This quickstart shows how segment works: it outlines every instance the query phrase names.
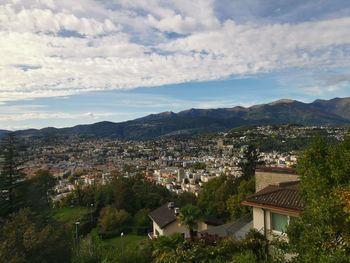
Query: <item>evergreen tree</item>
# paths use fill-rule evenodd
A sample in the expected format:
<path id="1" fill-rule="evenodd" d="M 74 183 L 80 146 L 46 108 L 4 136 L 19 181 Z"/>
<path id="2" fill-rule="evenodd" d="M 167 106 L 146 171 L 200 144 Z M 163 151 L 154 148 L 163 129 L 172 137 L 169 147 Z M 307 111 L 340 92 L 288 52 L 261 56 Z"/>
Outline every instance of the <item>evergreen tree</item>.
<path id="1" fill-rule="evenodd" d="M 26 202 L 28 206 L 35 210 L 45 209 L 50 207 L 50 196 L 56 183 L 56 180 L 51 173 L 47 170 L 38 170 L 32 178 L 26 181 Z"/>
<path id="2" fill-rule="evenodd" d="M 317 139 L 304 153 L 299 160 L 298 165 L 298 170 L 301 175 L 300 189 L 302 197 L 305 203 L 305 207 L 300 217 L 292 220 L 288 230 L 292 251 L 298 255 L 296 259 L 297 262 L 350 262 L 350 241 L 349 210 L 346 210 L 350 200 L 350 195 L 346 194 L 350 186 L 350 141 L 348 137 L 346 142 L 334 145 L 330 145 L 321 139 Z"/>
<path id="3" fill-rule="evenodd" d="M 239 163 L 239 166 L 242 172 L 241 180 L 248 180 L 253 177 L 254 177 L 255 171 L 257 165 L 261 165 L 264 163 L 260 160 L 260 155 L 257 149 L 251 144 L 244 150 L 243 155 Z"/>
<path id="4" fill-rule="evenodd" d="M 5 216 L 11 213 L 16 211 L 23 206 L 23 189 L 24 175 L 20 169 L 20 165 L 18 153 L 16 149 L 17 144 L 15 139 L 13 135 L 9 134 L 6 138 L 3 139 L 0 152 L 1 163 L 0 168 L 0 216 Z"/>
<path id="5" fill-rule="evenodd" d="M 65 231 L 62 226 L 55 222 L 47 222 L 50 220 L 37 215 L 26 208 L 11 214 L 0 227 L 0 262 L 19 263 L 53 263 L 70 262 L 71 247 L 69 235 Z"/>

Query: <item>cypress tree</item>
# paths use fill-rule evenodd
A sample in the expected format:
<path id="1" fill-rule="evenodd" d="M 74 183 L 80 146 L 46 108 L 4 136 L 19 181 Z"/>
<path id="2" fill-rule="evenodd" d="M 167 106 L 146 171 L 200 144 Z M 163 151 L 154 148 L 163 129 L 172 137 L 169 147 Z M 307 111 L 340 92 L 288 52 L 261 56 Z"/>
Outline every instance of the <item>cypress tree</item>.
<path id="1" fill-rule="evenodd" d="M 10 134 L 2 140 L 0 151 L 0 212 L 0 216 L 5 216 L 16 211 L 21 207 L 24 202 L 23 197 L 23 190 L 22 188 L 24 180 L 24 175 L 20 168 L 19 156 L 16 147 L 17 146 L 15 138 L 12 134 Z"/>
<path id="2" fill-rule="evenodd" d="M 244 150 L 240 163 L 237 165 L 241 168 L 242 174 L 242 175 L 239 180 L 248 180 L 254 177 L 256 166 L 264 164 L 263 163 L 260 159 L 259 161 L 260 155 L 258 151 L 253 145 L 249 144 L 247 148 Z"/>

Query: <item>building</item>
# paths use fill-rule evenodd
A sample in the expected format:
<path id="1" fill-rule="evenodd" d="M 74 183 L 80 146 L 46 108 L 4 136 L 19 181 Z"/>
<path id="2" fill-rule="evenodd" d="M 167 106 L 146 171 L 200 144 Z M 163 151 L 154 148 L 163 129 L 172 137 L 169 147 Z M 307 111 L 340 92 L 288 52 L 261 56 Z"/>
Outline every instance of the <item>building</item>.
<path id="1" fill-rule="evenodd" d="M 249 231 L 253 226 L 252 217 L 251 219 L 251 214 L 249 214 L 235 221 L 208 228 L 208 229 L 201 232 L 202 235 L 216 236 L 218 238 L 233 237 L 238 240 L 244 238 Z"/>
<path id="2" fill-rule="evenodd" d="M 189 229 L 185 226 L 181 225 L 177 217 L 179 213 L 180 208 L 176 206 L 176 204 L 171 201 L 152 211 L 149 216 L 153 223 L 153 232 L 149 234 L 150 239 L 156 238 L 160 236 L 169 236 L 173 234 L 178 233 L 182 234 L 186 238 L 190 238 L 190 234 Z M 213 220 L 202 220 L 198 222 L 198 226 L 197 231 L 200 232 L 205 230 L 212 226 L 218 225 L 217 222 L 213 222 Z"/>
<path id="3" fill-rule="evenodd" d="M 246 199 L 242 204 L 253 207 L 253 227 L 260 232 L 264 234 L 266 238 L 270 240 L 276 237 L 276 236 L 287 240 L 286 229 L 289 223 L 293 218 L 298 217 L 304 206 L 298 190 L 299 180 L 299 176 L 291 169 L 270 168 L 268 167 L 262 168 L 262 167 L 256 170 L 256 193 L 249 196 Z"/>
<path id="4" fill-rule="evenodd" d="M 255 170 L 256 188 L 256 192 L 257 192 L 270 185 L 275 185 L 282 182 L 297 181 L 299 180 L 299 176 L 294 169 L 290 168 L 282 167 L 266 167 L 260 166 Z"/>

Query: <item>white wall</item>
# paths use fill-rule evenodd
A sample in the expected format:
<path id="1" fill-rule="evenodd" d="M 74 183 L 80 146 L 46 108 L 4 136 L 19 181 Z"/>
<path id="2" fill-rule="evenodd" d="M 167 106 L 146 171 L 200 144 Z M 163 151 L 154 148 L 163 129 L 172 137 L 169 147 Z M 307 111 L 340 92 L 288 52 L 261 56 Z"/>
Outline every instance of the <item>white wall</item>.
<path id="1" fill-rule="evenodd" d="M 182 225 L 181 225 L 177 220 L 172 223 L 168 225 L 163 229 L 161 229 L 153 220 L 153 234 L 154 236 L 158 236 L 157 233 L 158 230 L 159 236 L 167 236 L 171 235 L 175 233 L 185 234 L 185 238 L 190 238 L 190 234 L 188 229 L 187 227 Z M 199 232 L 208 229 L 208 225 L 202 222 L 198 222 L 198 227 L 197 231 Z"/>
<path id="2" fill-rule="evenodd" d="M 185 238 L 189 238 L 190 236 L 189 231 L 186 226 L 184 226 L 180 225 L 178 221 L 174 221 L 174 222 L 170 224 L 163 229 L 163 235 L 167 236 L 171 235 L 175 233 L 183 233 L 185 234 Z"/>
<path id="3" fill-rule="evenodd" d="M 265 213 L 265 220 L 266 228 L 267 238 L 271 240 L 275 237 L 279 237 L 283 239 L 287 240 L 287 236 L 285 234 L 281 235 L 275 232 L 272 232 L 271 227 L 271 212 L 282 214 L 289 216 L 296 216 L 291 214 L 283 212 L 277 211 L 266 210 Z M 253 227 L 257 230 L 261 232 L 263 235 L 264 231 L 264 212 L 262 208 L 253 207 Z"/>
<path id="4" fill-rule="evenodd" d="M 264 213 L 262 209 L 260 208 L 253 207 L 253 226 L 256 230 L 261 231 L 263 231 L 264 227 Z"/>

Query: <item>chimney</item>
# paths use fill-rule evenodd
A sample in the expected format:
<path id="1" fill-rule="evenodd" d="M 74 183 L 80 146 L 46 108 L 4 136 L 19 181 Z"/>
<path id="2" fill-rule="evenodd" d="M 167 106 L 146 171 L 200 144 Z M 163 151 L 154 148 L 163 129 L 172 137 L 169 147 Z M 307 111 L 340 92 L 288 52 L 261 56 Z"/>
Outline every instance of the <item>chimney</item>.
<path id="1" fill-rule="evenodd" d="M 174 207 L 174 202 L 169 202 L 168 205 L 168 209 L 173 209 Z"/>

